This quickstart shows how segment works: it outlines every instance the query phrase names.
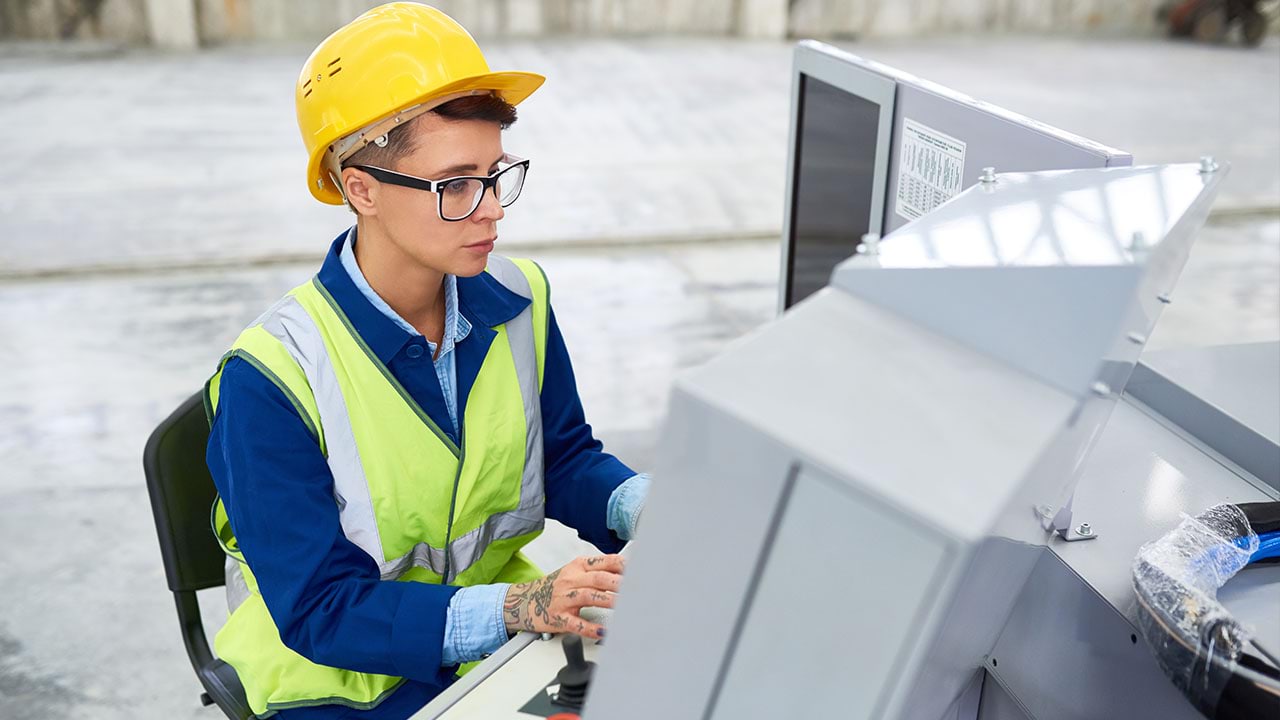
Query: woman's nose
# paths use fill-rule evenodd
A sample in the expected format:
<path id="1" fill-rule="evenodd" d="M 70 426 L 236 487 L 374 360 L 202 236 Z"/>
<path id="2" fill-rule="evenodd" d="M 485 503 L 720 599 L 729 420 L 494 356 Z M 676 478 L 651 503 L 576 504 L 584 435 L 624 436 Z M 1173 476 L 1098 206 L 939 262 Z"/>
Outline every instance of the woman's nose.
<path id="1" fill-rule="evenodd" d="M 497 221 L 502 219 L 505 215 L 505 211 L 497 197 L 497 189 L 496 185 L 486 189 L 483 193 L 480 205 L 472 216 L 473 219 L 478 218 L 487 221 Z"/>

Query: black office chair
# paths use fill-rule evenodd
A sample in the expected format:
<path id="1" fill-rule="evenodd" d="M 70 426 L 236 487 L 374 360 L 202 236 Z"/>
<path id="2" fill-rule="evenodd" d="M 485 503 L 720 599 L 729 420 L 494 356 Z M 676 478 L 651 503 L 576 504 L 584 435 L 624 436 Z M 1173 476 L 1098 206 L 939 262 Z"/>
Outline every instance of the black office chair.
<path id="1" fill-rule="evenodd" d="M 254 720 L 243 687 L 232 667 L 213 656 L 201 619 L 197 591 L 224 585 L 224 554 L 211 530 L 209 518 L 216 491 L 204 459 L 209 430 L 201 392 L 183 403 L 152 432 L 144 452 L 144 468 L 168 584 L 174 596 L 186 651 L 204 691 L 199 698 L 204 706 L 215 704 L 232 720 Z"/>

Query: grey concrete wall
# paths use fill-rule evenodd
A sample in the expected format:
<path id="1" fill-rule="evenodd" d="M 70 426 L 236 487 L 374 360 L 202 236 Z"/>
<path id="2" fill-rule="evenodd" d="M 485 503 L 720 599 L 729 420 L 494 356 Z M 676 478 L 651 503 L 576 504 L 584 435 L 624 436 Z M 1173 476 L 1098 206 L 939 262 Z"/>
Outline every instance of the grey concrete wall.
<path id="1" fill-rule="evenodd" d="M 197 9 L 195 3 L 188 0 L 146 0 L 146 14 L 148 33 L 153 45 L 170 49 L 185 50 L 196 49 L 200 45 L 197 21 Z"/>
<path id="2" fill-rule="evenodd" d="M 608 0 L 438 0 L 433 4 L 456 18 L 477 37 L 519 37 L 549 35 L 575 35 L 618 36 L 665 33 L 767 37 L 801 36 L 810 37 L 893 37 L 948 32 L 1026 31 L 1076 33 L 1100 30 L 1126 34 L 1154 32 L 1156 8 L 1162 0 L 891 0 Z M 211 42 L 232 39 L 315 39 L 362 11 L 380 3 L 376 0 L 200 0 L 203 38 Z"/>
<path id="3" fill-rule="evenodd" d="M 526 37 L 548 35 L 626 35 L 667 33 L 718 35 L 735 34 L 739 5 L 785 4 L 785 0 L 684 0 L 435 0 L 432 4 L 455 18 L 477 37 Z M 257 39 L 317 40 L 368 8 L 381 4 L 378 0 L 196 0 L 200 8 L 202 39 L 208 42 Z"/>
<path id="4" fill-rule="evenodd" d="M 793 36 L 878 38 L 954 32 L 1037 32 L 1074 34 L 1098 31 L 1120 34 L 1145 34 L 1157 31 L 1156 12 L 1165 0 L 796 0 L 791 4 L 789 31 Z"/>
<path id="5" fill-rule="evenodd" d="M 145 10 L 146 0 L 0 0 L 0 38 L 15 38 L 39 40 L 109 40 L 131 44 L 144 44 L 151 41 Z"/>
<path id="6" fill-rule="evenodd" d="M 477 37 L 614 36 L 669 34 L 760 37 L 879 38 L 951 33 L 1022 32 L 1079 34 L 1098 32 L 1127 35 L 1156 33 L 1155 12 L 1163 0 L 436 0 L 433 4 L 456 18 Z M 95 21 L 80 23 L 72 36 L 179 47 L 247 41 L 315 41 L 382 0 L 0 0 L 0 37 L 56 39 L 71 16 L 89 6 Z"/>

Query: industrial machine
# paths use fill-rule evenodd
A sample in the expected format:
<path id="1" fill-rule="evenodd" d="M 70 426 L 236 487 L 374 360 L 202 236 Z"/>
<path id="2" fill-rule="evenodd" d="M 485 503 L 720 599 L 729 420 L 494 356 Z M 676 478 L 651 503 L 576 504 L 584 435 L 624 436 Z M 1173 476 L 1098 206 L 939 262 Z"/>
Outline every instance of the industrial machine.
<path id="1" fill-rule="evenodd" d="M 585 718 L 705 717 L 996 718 L 1197 717 L 1138 638 L 1130 568 L 1140 546 L 1211 504 L 1277 499 L 1279 455 L 1275 425 L 1264 419 L 1255 432 L 1271 438 L 1254 475 L 1217 451 L 1184 406 L 1163 416 L 1142 400 L 1177 392 L 1190 380 L 1179 373 L 1123 391 L 1211 202 L 1222 171 L 1180 166 L 1002 175 L 971 190 L 838 267 L 829 286 L 678 383 L 663 440 L 664 458 L 645 523 L 654 530 L 638 545 Z M 1270 633 L 1268 645 L 1280 644 L 1280 584 L 1243 588 L 1237 613 Z M 1253 373 L 1226 375 L 1253 394 L 1245 408 L 1280 408 L 1280 396 L 1263 347 Z M 699 599 L 699 613 L 669 598 L 672 587 Z M 666 649 L 682 640 L 678 673 L 669 668 Z M 637 694 L 636 687 L 660 681 L 670 694 Z M 686 702 L 672 714 L 670 697 Z M 693 554 L 708 562 L 677 562 Z"/>
<path id="2" fill-rule="evenodd" d="M 1280 343 L 1143 353 L 1227 169 L 1213 161 L 1132 168 L 1128 156 L 1004 114 L 851 57 L 803 43 L 799 52 L 781 315 L 675 382 L 643 526 L 604 645 L 520 634 L 415 717 L 509 720 L 579 715 L 586 720 L 833 718 L 914 720 L 1262 717 L 1280 706 L 1280 673 L 1265 648 L 1280 648 L 1280 565 L 1245 566 L 1264 531 L 1226 509 L 1280 501 Z M 1183 601 L 1161 578 L 1182 578 L 1157 538 L 1178 537 L 1190 516 L 1223 518 L 1224 542 L 1247 550 L 1231 565 L 1204 544 L 1218 583 Z M 902 198 L 904 156 L 933 147 L 935 167 L 952 140 L 963 144 L 954 193 Z M 1049 156 L 1065 152 L 1059 169 L 1000 173 L 976 170 Z M 809 64 L 836 62 L 851 82 L 828 92 Z M 858 131 L 812 157 L 812 138 Z M 1235 715 L 1242 682 L 1252 703 Z"/>

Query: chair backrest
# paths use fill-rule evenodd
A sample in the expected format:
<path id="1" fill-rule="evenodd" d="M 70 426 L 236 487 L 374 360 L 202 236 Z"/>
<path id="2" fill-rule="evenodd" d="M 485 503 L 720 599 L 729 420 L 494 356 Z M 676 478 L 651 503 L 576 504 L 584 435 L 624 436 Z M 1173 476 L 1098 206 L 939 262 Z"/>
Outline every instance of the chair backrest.
<path id="1" fill-rule="evenodd" d="M 216 490 L 205 461 L 209 429 L 201 392 L 197 393 L 183 403 L 152 432 L 144 452 L 144 468 L 169 588 L 175 592 L 190 592 L 223 585 L 225 556 L 211 530 L 210 513 Z"/>

